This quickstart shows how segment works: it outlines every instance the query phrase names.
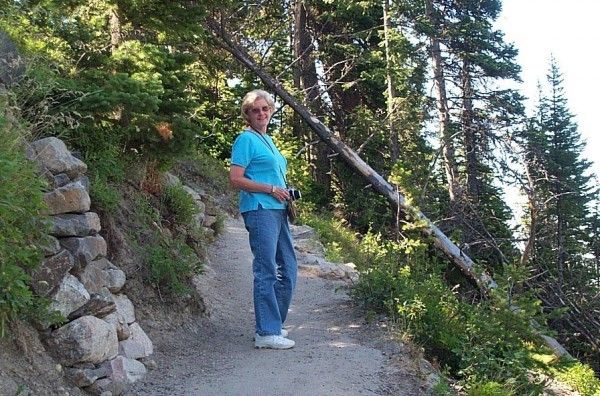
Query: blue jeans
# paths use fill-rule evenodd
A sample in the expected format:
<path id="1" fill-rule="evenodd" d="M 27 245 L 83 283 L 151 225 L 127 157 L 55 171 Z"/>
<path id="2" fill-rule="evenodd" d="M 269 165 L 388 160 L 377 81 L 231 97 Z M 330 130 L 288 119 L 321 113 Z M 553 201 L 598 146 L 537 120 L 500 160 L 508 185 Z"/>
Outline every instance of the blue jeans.
<path id="1" fill-rule="evenodd" d="M 253 294 L 256 325 L 256 333 L 261 336 L 272 335 L 279 335 L 287 316 L 297 278 L 297 262 L 285 209 L 263 209 L 259 204 L 259 209 L 242 213 L 246 228 L 249 233 L 250 246 L 254 257 L 253 264 L 254 288 Z"/>

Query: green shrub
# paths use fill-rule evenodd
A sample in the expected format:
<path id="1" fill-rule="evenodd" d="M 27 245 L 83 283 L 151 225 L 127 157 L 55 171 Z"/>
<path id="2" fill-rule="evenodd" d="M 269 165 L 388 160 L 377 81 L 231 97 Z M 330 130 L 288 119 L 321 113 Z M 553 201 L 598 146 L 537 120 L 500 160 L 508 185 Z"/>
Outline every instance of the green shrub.
<path id="1" fill-rule="evenodd" d="M 90 196 L 95 207 L 109 214 L 115 214 L 122 196 L 115 186 L 124 181 L 128 165 L 116 146 L 109 145 L 105 139 L 102 143 L 89 143 L 83 146 L 85 150 L 85 160 L 89 170 L 88 174 L 90 179 Z"/>
<path id="2" fill-rule="evenodd" d="M 303 222 L 315 229 L 325 248 L 326 258 L 332 262 L 352 262 L 358 265 L 363 262 L 368 260 L 365 256 L 357 247 L 359 243 L 357 236 L 345 226 L 342 222 L 322 216 L 317 216 L 306 213 L 302 215 Z"/>
<path id="3" fill-rule="evenodd" d="M 181 184 L 169 186 L 164 189 L 162 196 L 162 201 L 170 213 L 175 222 L 176 223 L 182 225 L 190 225 L 195 215 L 199 213 L 199 209 L 193 197 L 185 190 Z"/>
<path id="4" fill-rule="evenodd" d="M 137 193 L 133 199 L 135 211 L 134 212 L 137 223 L 142 225 L 149 229 L 153 223 L 160 224 L 160 213 L 157 209 L 153 207 L 150 200 L 148 196 L 142 193 Z"/>
<path id="5" fill-rule="evenodd" d="M 339 222 L 313 218 L 309 216 L 306 222 L 315 228 L 328 249 L 345 261 L 353 261 L 361 273 L 359 281 L 351 291 L 352 296 L 371 312 L 387 314 L 395 323 L 397 329 L 423 347 L 428 356 L 437 358 L 447 372 L 459 380 L 466 389 L 474 389 L 472 394 L 507 395 L 521 395 L 538 394 L 540 386 L 529 379 L 527 374 L 538 367 L 525 344 L 533 339 L 529 326 L 530 313 L 526 310 L 516 313 L 509 310 L 509 304 L 501 299 L 501 292 L 489 299 L 473 303 L 462 296 L 461 286 L 449 286 L 446 279 L 447 263 L 431 254 L 430 245 L 418 237 L 410 237 L 411 231 L 405 231 L 405 239 L 399 242 L 388 241 L 379 234 L 369 233 L 359 238 Z"/>
<path id="6" fill-rule="evenodd" d="M 200 272 L 202 267 L 198 258 L 192 249 L 183 241 L 178 239 L 170 240 L 163 238 L 159 244 L 150 247 L 147 254 L 148 274 L 148 280 L 160 289 L 166 289 L 167 291 L 176 295 L 180 295 L 189 292 L 189 279 Z"/>
<path id="7" fill-rule="evenodd" d="M 43 209 L 42 193 L 45 183 L 37 174 L 34 164 L 27 160 L 21 134 L 18 126 L 8 122 L 4 115 L 5 109 L 0 105 L 0 135 L 3 139 L 0 143 L 0 337 L 5 335 L 7 322 L 26 317 L 40 317 L 47 305 L 46 301 L 36 296 L 29 287 L 30 277 L 28 273 L 38 265 L 43 257 L 38 246 L 44 245 L 49 229 L 40 214 Z"/>
<path id="8" fill-rule="evenodd" d="M 467 393 L 467 396 L 516 396 L 512 390 L 506 389 L 504 385 L 493 381 L 481 384 L 476 384 L 471 387 Z"/>
<path id="9" fill-rule="evenodd" d="M 567 361 L 561 362 L 556 366 L 552 367 L 551 371 L 557 379 L 569 385 L 584 396 L 600 396 L 600 380 L 595 375 L 594 371 L 588 366 L 576 361 Z"/>

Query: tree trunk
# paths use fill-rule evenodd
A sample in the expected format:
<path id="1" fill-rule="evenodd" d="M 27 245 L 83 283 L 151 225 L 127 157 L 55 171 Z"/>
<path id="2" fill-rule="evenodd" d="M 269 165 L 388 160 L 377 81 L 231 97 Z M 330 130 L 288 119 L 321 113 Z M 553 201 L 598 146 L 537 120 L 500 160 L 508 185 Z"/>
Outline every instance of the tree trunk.
<path id="1" fill-rule="evenodd" d="M 398 160 L 399 154 L 399 140 L 396 122 L 395 101 L 396 93 L 392 73 L 390 46 L 390 33 L 389 10 L 390 5 L 388 0 L 383 0 L 383 14 L 384 36 L 384 40 L 386 59 L 387 94 L 387 113 L 389 133 L 390 149 L 390 155 L 391 163 L 393 164 Z"/>
<path id="2" fill-rule="evenodd" d="M 459 181 L 459 174 L 455 156 L 455 151 L 452 133 L 450 126 L 450 116 L 445 82 L 444 63 L 441 52 L 440 41 L 435 32 L 430 39 L 430 52 L 433 66 L 434 84 L 436 95 L 436 102 L 438 111 L 440 139 L 442 146 L 442 153 L 450 200 L 454 207 L 458 208 L 457 202 L 461 202 L 463 193 Z M 430 23 L 434 28 L 438 25 L 434 14 L 432 0 L 426 0 L 426 16 Z"/>
<path id="3" fill-rule="evenodd" d="M 313 39 L 307 29 L 307 20 L 308 16 L 304 0 L 296 0 L 294 7 L 294 57 L 298 60 L 297 65 L 299 81 L 298 88 L 305 93 L 305 105 L 310 108 L 313 114 L 318 114 L 322 113 L 323 106 L 320 89 L 318 76 L 314 59 L 312 55 L 313 51 Z M 311 168 L 312 174 L 317 184 L 322 187 L 327 200 L 331 193 L 331 167 L 329 157 L 330 151 L 325 144 L 317 144 L 316 146 L 312 146 L 307 150 L 309 163 L 314 164 Z M 314 136 L 306 130 L 304 143 L 309 143 L 314 140 Z"/>
<path id="4" fill-rule="evenodd" d="M 474 123 L 473 102 L 472 98 L 473 96 L 472 81 L 469 68 L 469 62 L 464 60 L 461 72 L 462 92 L 462 103 L 461 128 L 463 135 L 466 162 L 467 190 L 466 194 L 471 202 L 476 204 L 479 200 L 479 196 L 478 169 L 479 169 L 477 152 L 478 148 L 476 127 Z"/>
<path id="5" fill-rule="evenodd" d="M 111 53 L 114 53 L 120 45 L 122 41 L 121 23 L 115 7 L 109 11 L 108 21 L 109 23 L 110 41 L 111 47 Z"/>

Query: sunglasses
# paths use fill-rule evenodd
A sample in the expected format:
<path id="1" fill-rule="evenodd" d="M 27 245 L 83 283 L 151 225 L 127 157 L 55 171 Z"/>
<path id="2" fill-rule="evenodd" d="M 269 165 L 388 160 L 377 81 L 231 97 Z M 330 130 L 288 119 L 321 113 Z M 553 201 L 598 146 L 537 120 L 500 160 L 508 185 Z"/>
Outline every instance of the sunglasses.
<path id="1" fill-rule="evenodd" d="M 270 107 L 268 106 L 265 106 L 261 107 L 253 108 L 249 109 L 249 112 L 253 114 L 259 114 L 262 112 L 270 112 Z"/>

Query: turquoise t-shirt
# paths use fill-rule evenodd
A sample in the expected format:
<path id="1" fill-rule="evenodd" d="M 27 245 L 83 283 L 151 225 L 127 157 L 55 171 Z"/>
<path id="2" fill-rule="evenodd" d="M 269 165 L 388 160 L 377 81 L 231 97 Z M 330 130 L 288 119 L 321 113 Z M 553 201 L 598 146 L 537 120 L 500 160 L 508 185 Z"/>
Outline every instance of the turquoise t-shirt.
<path id="1" fill-rule="evenodd" d="M 249 179 L 258 182 L 276 186 L 282 188 L 286 186 L 284 176 L 287 170 L 287 161 L 275 146 L 271 138 L 266 134 L 262 136 L 255 132 L 249 130 L 245 130 L 235 139 L 232 149 L 231 164 L 239 166 L 245 169 L 244 176 Z M 240 213 L 258 209 L 259 204 L 266 209 L 284 209 L 286 204 L 281 202 L 269 194 L 260 192 L 249 192 L 240 190 Z"/>

